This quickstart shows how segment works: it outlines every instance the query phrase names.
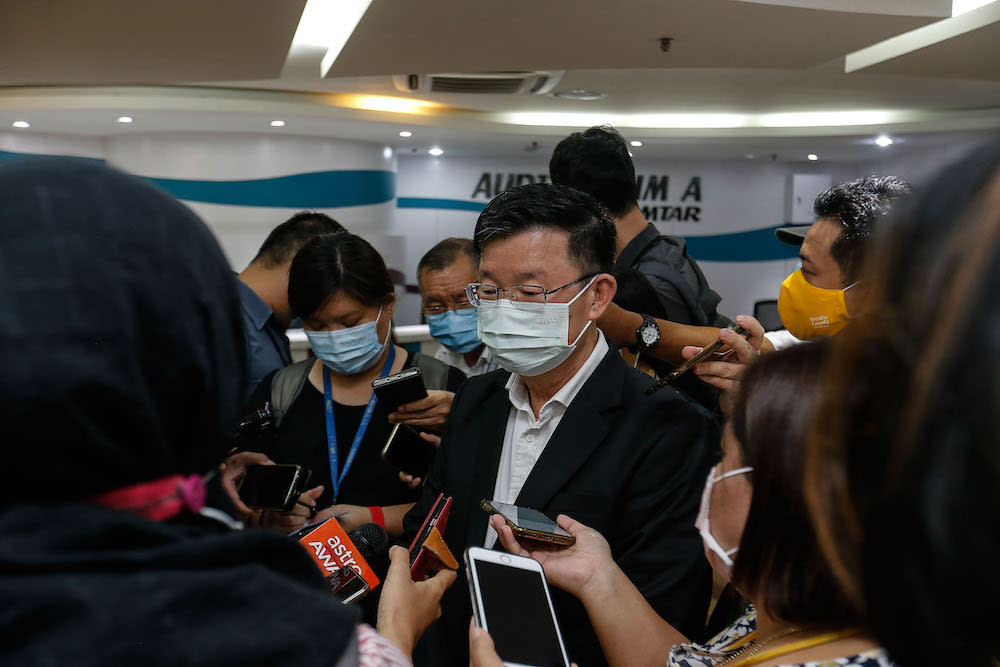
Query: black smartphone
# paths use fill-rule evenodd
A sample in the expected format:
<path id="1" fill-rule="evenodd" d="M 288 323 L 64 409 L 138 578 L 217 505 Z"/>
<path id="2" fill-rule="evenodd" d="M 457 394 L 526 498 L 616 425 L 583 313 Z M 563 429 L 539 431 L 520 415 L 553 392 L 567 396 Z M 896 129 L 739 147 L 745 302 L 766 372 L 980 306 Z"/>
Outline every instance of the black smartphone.
<path id="1" fill-rule="evenodd" d="M 387 412 L 394 412 L 399 406 L 419 400 L 428 396 L 419 367 L 413 367 L 391 375 L 373 380 L 372 387 L 380 403 L 386 408 Z"/>
<path id="2" fill-rule="evenodd" d="M 497 653 L 505 665 L 549 667 L 569 667 L 569 662 L 542 567 L 536 560 L 471 546 L 464 552 L 474 616 L 477 624 L 490 633 Z"/>
<path id="3" fill-rule="evenodd" d="M 481 504 L 482 509 L 492 514 L 500 514 L 517 538 L 565 546 L 569 546 L 575 543 L 575 536 L 566 531 L 551 519 L 535 509 L 519 507 L 515 505 L 482 499 Z"/>
<path id="4" fill-rule="evenodd" d="M 239 489 L 239 496 L 247 506 L 256 509 L 286 512 L 292 509 L 308 483 L 310 471 L 302 466 L 289 464 L 277 465 L 253 465 L 247 466 L 245 475 Z"/>
<path id="5" fill-rule="evenodd" d="M 416 430 L 406 424 L 395 424 L 392 429 L 381 454 L 382 460 L 396 468 L 415 477 L 425 477 L 436 453 L 437 449 L 435 445 L 423 439 Z"/>
<path id="6" fill-rule="evenodd" d="M 684 374 L 691 370 L 694 366 L 716 353 L 725 343 L 719 339 L 709 345 L 704 347 L 698 354 L 678 366 L 669 373 L 656 381 L 655 383 L 644 390 L 647 395 L 652 394 L 667 385 L 672 383 Z M 749 331 L 735 324 L 731 324 L 728 328 L 732 330 L 739 335 L 745 337 Z"/>

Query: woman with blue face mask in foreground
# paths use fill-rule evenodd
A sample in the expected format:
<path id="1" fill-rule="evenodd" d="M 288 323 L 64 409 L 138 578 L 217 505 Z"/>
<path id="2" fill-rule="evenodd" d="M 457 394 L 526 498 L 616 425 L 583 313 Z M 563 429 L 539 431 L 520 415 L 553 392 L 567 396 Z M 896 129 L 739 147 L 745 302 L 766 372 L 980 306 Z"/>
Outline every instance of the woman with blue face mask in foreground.
<path id="1" fill-rule="evenodd" d="M 539 548 L 535 543 L 517 542 L 508 527 L 494 516 L 492 523 L 506 549 L 542 562 L 548 582 L 582 599 L 610 666 L 655 665 L 673 667 L 704 667 L 718 665 L 806 665 L 833 664 L 850 667 L 885 667 L 893 663 L 870 637 L 836 581 L 815 540 L 804 500 L 803 474 L 805 438 L 821 388 L 823 364 L 829 344 L 825 341 L 803 345 L 767 356 L 747 370 L 731 421 L 727 424 L 722 441 L 722 459 L 708 474 L 695 527 L 700 532 L 709 564 L 752 604 L 748 611 L 711 639 L 687 638 L 658 616 L 617 566 L 605 539 L 597 532 L 561 514 L 557 522 L 577 538 L 570 548 Z M 501 663 L 487 634 L 473 627 L 470 648 L 474 667 L 494 667 Z"/>
<path id="2" fill-rule="evenodd" d="M 320 236 L 303 247 L 293 260 L 289 275 L 289 301 L 294 315 L 300 317 L 316 358 L 297 363 L 266 377 L 251 399 L 251 410 L 269 403 L 281 414 L 274 441 L 260 447 L 275 463 L 296 463 L 312 470 L 311 488 L 289 514 L 264 513 L 262 524 L 291 532 L 310 519 L 310 523 L 335 515 L 348 531 L 369 521 L 383 525 L 392 537 L 400 533 L 401 519 L 420 492 L 404 486 L 394 469 L 379 458 L 394 421 L 403 421 L 421 430 L 439 430 L 447 416 L 454 391 L 463 378 L 459 372 L 431 358 L 408 352 L 392 341 L 392 318 L 395 305 L 394 287 L 381 255 L 367 242 L 354 234 L 340 233 Z M 422 367 L 429 398 L 410 404 L 406 415 L 389 414 L 373 394 L 371 381 L 417 365 Z M 287 406 L 278 404 L 274 390 L 286 377 L 302 387 Z M 443 386 L 431 386 L 435 375 L 443 380 Z M 428 373 L 430 365 L 440 373 Z"/>

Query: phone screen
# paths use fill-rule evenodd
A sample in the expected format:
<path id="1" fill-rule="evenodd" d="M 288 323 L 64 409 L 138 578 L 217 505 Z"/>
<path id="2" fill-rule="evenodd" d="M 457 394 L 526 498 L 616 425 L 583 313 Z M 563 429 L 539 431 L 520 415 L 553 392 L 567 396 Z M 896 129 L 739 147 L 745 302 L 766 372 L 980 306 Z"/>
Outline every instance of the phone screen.
<path id="1" fill-rule="evenodd" d="M 475 568 L 481 594 L 486 626 L 494 642 L 498 654 L 504 662 L 544 667 L 565 667 L 554 618 L 547 597 L 542 573 L 484 561 L 476 560 Z"/>
<path id="2" fill-rule="evenodd" d="M 552 520 L 535 509 L 519 507 L 511 504 L 489 501 L 506 519 L 523 529 L 554 534 L 567 537 L 572 537 L 570 533 L 561 528 Z"/>
<path id="3" fill-rule="evenodd" d="M 269 509 L 281 509 L 285 507 L 291 487 L 295 482 L 300 472 L 299 466 L 291 465 L 254 465 L 247 467 L 245 476 L 239 489 L 239 496 L 249 507 Z"/>

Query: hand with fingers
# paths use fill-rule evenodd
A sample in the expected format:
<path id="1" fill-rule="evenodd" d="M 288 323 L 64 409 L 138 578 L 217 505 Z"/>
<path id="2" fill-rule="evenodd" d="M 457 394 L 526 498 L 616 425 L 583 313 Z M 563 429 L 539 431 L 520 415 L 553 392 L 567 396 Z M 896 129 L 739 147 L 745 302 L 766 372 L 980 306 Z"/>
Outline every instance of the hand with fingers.
<path id="1" fill-rule="evenodd" d="M 244 520 L 259 516 L 260 512 L 249 507 L 243 502 L 239 495 L 239 489 L 246 474 L 246 468 L 251 465 L 275 465 L 264 453 L 252 452 L 241 452 L 227 457 L 220 467 L 221 485 L 233 504 Z"/>
<path id="2" fill-rule="evenodd" d="M 764 328 L 755 318 L 745 315 L 739 315 L 735 322 L 749 332 L 746 338 L 729 329 L 722 329 L 718 337 L 735 353 L 722 360 L 703 361 L 697 364 L 693 371 L 701 380 L 719 389 L 721 393 L 719 399 L 720 407 L 725 415 L 730 415 L 740 384 L 740 379 L 746 367 L 759 357 L 761 346 L 764 340 Z M 682 356 L 686 359 L 690 359 L 699 353 L 702 348 L 695 346 L 687 346 L 682 349 Z"/>
<path id="3" fill-rule="evenodd" d="M 428 390 L 428 397 L 400 406 L 396 411 L 389 414 L 388 419 L 390 423 L 404 423 L 416 429 L 425 429 L 438 432 L 442 430 L 449 414 L 454 396 L 453 392 L 441 390 Z"/>
<path id="4" fill-rule="evenodd" d="M 295 505 L 287 512 L 280 512 L 266 511 L 261 514 L 261 526 L 285 533 L 291 533 L 303 527 L 306 522 L 314 518 L 317 514 L 317 500 L 323 493 L 324 487 L 320 485 L 302 493 Z"/>
<path id="5" fill-rule="evenodd" d="M 550 545 L 538 542 L 519 541 L 501 516 L 493 515 L 490 519 L 490 524 L 497 532 L 501 543 L 509 553 L 532 558 L 542 564 L 547 580 L 553 585 L 583 600 L 599 577 L 608 570 L 617 570 L 608 543 L 600 533 L 560 513 L 557 519 L 558 525 L 577 538 L 572 546 Z"/>
<path id="6" fill-rule="evenodd" d="M 419 582 L 412 582 L 408 550 L 399 546 L 393 546 L 389 552 L 390 566 L 384 582 L 377 615 L 377 630 L 410 657 L 413 647 L 430 624 L 441 616 L 440 599 L 456 578 L 456 572 L 444 568 L 432 577 Z"/>

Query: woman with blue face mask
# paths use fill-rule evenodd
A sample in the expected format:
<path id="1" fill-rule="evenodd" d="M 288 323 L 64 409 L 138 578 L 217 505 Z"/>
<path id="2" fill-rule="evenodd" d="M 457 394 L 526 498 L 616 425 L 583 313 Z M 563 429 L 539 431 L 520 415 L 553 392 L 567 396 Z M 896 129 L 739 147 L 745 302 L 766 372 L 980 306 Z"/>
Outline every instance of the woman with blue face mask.
<path id="1" fill-rule="evenodd" d="M 461 373 L 431 358 L 410 353 L 392 340 L 392 320 L 395 304 L 394 287 L 382 257 L 366 240 L 348 233 L 321 235 L 302 248 L 293 260 L 289 275 L 289 301 L 294 315 L 302 318 L 304 329 L 316 358 L 297 363 L 266 378 L 252 397 L 250 409 L 260 408 L 269 401 L 280 417 L 276 436 L 260 448 L 276 463 L 296 463 L 311 470 L 311 488 L 289 514 L 265 514 L 263 524 L 291 532 L 308 520 L 313 522 L 335 515 L 348 531 L 368 521 L 383 525 L 392 537 L 401 533 L 401 519 L 420 493 L 401 483 L 395 470 L 379 458 L 396 417 L 380 405 L 372 389 L 373 380 L 420 364 L 427 379 L 429 365 L 442 366 L 437 376 L 445 379 L 442 387 L 427 386 L 429 398 L 411 404 L 401 420 L 421 430 L 440 428 L 449 410 L 451 397 L 462 379 Z M 291 376 L 302 386 L 289 405 L 281 405 L 277 390 Z"/>
<path id="2" fill-rule="evenodd" d="M 540 560 L 550 583 L 582 599 L 610 666 L 665 664 L 669 667 L 749 666 L 834 664 L 846 667 L 887 667 L 892 664 L 885 651 L 877 645 L 834 577 L 817 544 L 806 506 L 803 478 L 806 437 L 823 384 L 823 370 L 829 342 L 825 341 L 798 346 L 763 358 L 745 372 L 736 406 L 722 438 L 722 455 L 700 491 L 700 510 L 693 529 L 701 534 L 707 559 L 715 571 L 750 603 L 749 608 L 701 637 L 685 637 L 649 605 L 615 563 L 606 539 L 597 532 L 565 516 L 558 517 L 559 524 L 577 537 L 574 546 L 563 549 L 540 549 L 527 542 L 518 542 L 502 521 L 492 521 L 504 546 L 513 552 Z M 470 650 L 474 667 L 496 667 L 499 663 L 488 636 L 473 628 Z"/>

